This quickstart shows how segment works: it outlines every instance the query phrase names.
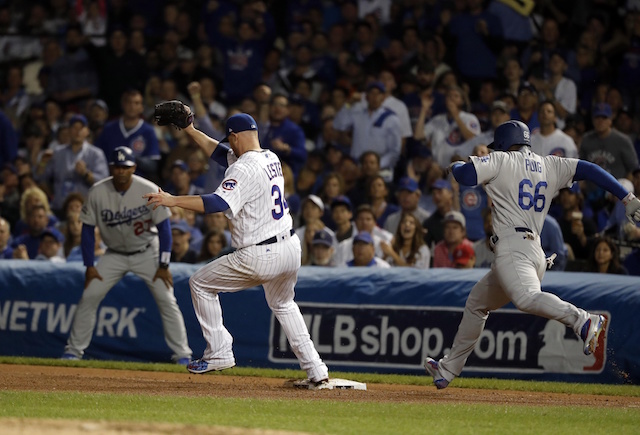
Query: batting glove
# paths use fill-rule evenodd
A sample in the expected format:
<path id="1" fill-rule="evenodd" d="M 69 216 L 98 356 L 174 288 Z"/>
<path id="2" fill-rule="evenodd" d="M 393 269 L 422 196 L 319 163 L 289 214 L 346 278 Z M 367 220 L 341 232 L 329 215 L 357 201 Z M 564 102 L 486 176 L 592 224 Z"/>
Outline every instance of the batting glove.
<path id="1" fill-rule="evenodd" d="M 627 218 L 632 222 L 640 222 L 640 200 L 631 192 L 626 195 L 622 201 L 625 207 L 626 213 Z"/>

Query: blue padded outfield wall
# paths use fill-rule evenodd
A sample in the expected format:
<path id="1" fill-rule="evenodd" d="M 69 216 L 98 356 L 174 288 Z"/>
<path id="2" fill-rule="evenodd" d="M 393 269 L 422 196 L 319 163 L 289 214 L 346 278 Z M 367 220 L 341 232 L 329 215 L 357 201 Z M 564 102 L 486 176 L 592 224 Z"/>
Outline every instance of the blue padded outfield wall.
<path id="1" fill-rule="evenodd" d="M 452 343 L 468 292 L 486 270 L 467 270 L 438 269 L 423 271 L 402 268 L 387 270 L 363 269 L 327 269 L 301 268 L 296 297 L 318 350 L 331 370 L 410 374 L 423 375 L 422 362 L 426 355 L 440 357 Z M 571 330 L 556 322 L 520 313 L 510 305 L 491 314 L 479 345 L 468 361 L 463 376 L 615 383 L 640 383 L 640 281 L 638 277 L 548 272 L 543 282 L 543 288 L 587 310 L 603 313 L 609 318 L 610 326 L 595 356 L 582 355 L 582 343 Z M 60 265 L 34 261 L 2 260 L 0 264 L 0 355 L 55 357 L 61 356 L 84 284 L 84 268 L 80 263 Z M 138 361 L 170 361 L 170 351 L 164 341 L 161 322 L 154 300 L 142 281 L 128 273 L 109 293 L 99 308 L 94 338 L 84 358 Z M 282 332 L 267 306 L 261 287 L 221 296 L 225 324 L 234 337 L 234 350 L 239 366 L 299 368 Z M 175 264 L 170 267 L 174 277 L 176 297 L 184 315 L 190 344 L 196 357 L 200 357 L 205 345 L 191 302 L 188 278 L 199 266 Z"/>

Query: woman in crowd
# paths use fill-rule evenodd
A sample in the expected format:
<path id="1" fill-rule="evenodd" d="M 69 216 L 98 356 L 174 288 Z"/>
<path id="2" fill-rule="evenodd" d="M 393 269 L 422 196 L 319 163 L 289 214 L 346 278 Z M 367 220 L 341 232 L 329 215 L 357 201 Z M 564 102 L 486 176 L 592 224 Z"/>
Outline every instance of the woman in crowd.
<path id="1" fill-rule="evenodd" d="M 424 242 L 422 226 L 416 217 L 410 213 L 403 213 L 400 222 L 390 246 L 387 242 L 380 242 L 381 248 L 385 255 L 385 260 L 394 266 L 416 267 L 414 268 L 425 269 L 430 267 L 431 254 Z"/>
<path id="2" fill-rule="evenodd" d="M 219 257 L 227 246 L 227 241 L 223 232 L 218 229 L 213 229 L 206 234 L 203 240 L 201 250 L 199 255 L 198 262 L 202 263 L 206 263 Z"/>
<path id="3" fill-rule="evenodd" d="M 594 247 L 587 261 L 585 272 L 602 273 L 624 275 L 628 275 L 628 271 L 620 263 L 619 251 L 617 245 L 608 237 L 598 237 L 593 244 Z"/>
<path id="4" fill-rule="evenodd" d="M 48 217 L 48 222 L 47 227 L 55 226 L 58 222 L 58 219 L 51 212 L 49 201 L 44 191 L 37 187 L 32 187 L 25 190 L 22 195 L 20 201 L 20 220 L 16 223 L 13 234 L 16 236 L 26 233 L 28 230 L 26 219 L 29 210 L 34 206 L 40 204 L 44 206 Z"/>
<path id="5" fill-rule="evenodd" d="M 63 245 L 63 249 L 64 257 L 67 258 L 74 247 L 79 246 L 81 242 L 82 224 L 79 212 L 70 212 L 66 218 L 65 225 L 63 225 L 62 232 L 65 238 Z"/>
<path id="6" fill-rule="evenodd" d="M 368 192 L 369 199 L 369 203 L 371 206 L 376 218 L 376 222 L 379 227 L 383 228 L 386 220 L 389 215 L 399 210 L 398 206 L 387 203 L 388 195 L 388 188 L 384 178 L 379 175 L 377 175 L 370 180 Z"/>

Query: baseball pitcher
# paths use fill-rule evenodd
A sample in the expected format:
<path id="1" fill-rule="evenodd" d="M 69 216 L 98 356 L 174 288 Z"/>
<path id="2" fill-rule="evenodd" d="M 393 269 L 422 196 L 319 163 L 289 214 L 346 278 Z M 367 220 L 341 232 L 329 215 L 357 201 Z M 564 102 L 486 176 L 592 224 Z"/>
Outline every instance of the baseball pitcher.
<path id="1" fill-rule="evenodd" d="M 193 127 L 189 108 L 177 101 L 156 105 L 156 119 L 161 126 L 171 123 L 181 128 L 216 162 L 227 168 L 224 179 L 214 194 L 187 196 L 174 196 L 162 191 L 144 195 L 152 206 L 176 206 L 206 213 L 222 212 L 231 220 L 232 244 L 237 250 L 200 268 L 190 279 L 191 294 L 196 315 L 200 323 L 207 346 L 201 359 L 192 361 L 186 368 L 193 374 L 229 368 L 235 365 L 231 335 L 223 324 L 222 311 L 218 294 L 222 292 L 234 292 L 262 284 L 268 305 L 280 323 L 302 368 L 315 388 L 321 388 L 328 383 L 328 370 L 316 350 L 298 306 L 294 301 L 294 289 L 301 260 L 301 244 L 292 227 L 292 220 L 284 193 L 284 180 L 280 161 L 274 153 L 260 147 L 256 122 L 250 115 L 242 113 L 231 116 L 226 123 L 227 137 L 218 142 Z"/>
<path id="2" fill-rule="evenodd" d="M 449 167 L 459 184 L 471 186 L 483 184 L 493 203 L 493 236 L 491 241 L 494 247 L 495 259 L 490 270 L 472 289 L 467 299 L 462 319 L 449 354 L 438 361 L 428 357 L 423 364 L 438 389 L 446 388 L 453 379 L 460 374 L 484 327 L 490 311 L 498 309 L 511 301 L 521 311 L 558 321 L 573 329 L 584 342 L 583 352 L 587 355 L 593 353 L 598 345 L 598 337 L 606 329 L 606 319 L 603 315 L 591 314 L 549 293 L 541 291 L 541 283 L 547 264 L 540 242 L 540 233 L 552 199 L 560 189 L 580 180 L 589 180 L 618 197 L 625 205 L 627 218 L 640 222 L 640 201 L 623 187 L 613 176 L 596 165 L 582 160 L 552 156 L 541 157 L 530 150 L 530 130 L 523 122 L 512 120 L 502 124 L 495 130 L 494 141 L 489 147 L 497 151 L 483 157 L 472 156 L 469 163 L 455 162 Z"/>
<path id="3" fill-rule="evenodd" d="M 86 268 L 84 292 L 76 310 L 70 335 L 62 359 L 80 359 L 90 343 L 95 325 L 97 308 L 110 289 L 130 270 L 143 279 L 150 290 L 158 306 L 162 319 L 165 339 L 172 352 L 174 362 L 185 365 L 189 362 L 192 352 L 188 345 L 184 320 L 175 298 L 171 273 L 168 268 L 171 251 L 170 211 L 166 207 L 152 208 L 142 197 L 145 193 L 158 192 L 158 186 L 144 178 L 134 175 L 136 168 L 135 159 L 130 148 L 122 146 L 114 149 L 109 163 L 112 176 L 97 183 L 90 189 L 87 200 L 82 209 L 80 218 L 83 223 L 81 243 L 84 264 Z M 94 226 L 98 226 L 102 238 L 108 249 L 94 267 Z"/>

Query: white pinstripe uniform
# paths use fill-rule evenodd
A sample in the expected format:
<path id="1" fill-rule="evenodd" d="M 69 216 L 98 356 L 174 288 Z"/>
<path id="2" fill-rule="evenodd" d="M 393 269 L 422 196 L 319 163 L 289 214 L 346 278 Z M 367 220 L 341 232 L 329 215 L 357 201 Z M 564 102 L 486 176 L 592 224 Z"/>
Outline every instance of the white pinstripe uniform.
<path id="1" fill-rule="evenodd" d="M 495 258 L 491 270 L 472 289 L 466 303 L 463 317 L 450 352 L 439 363 L 441 374 L 449 381 L 460 374 L 482 331 L 489 312 L 497 309 L 512 301 L 516 307 L 525 312 L 561 322 L 571 328 L 580 336 L 581 328 L 589 318 L 589 313 L 551 294 L 541 291 L 541 283 L 546 267 L 545 255 L 541 247 L 539 235 L 552 199 L 560 189 L 571 185 L 579 160 L 552 156 L 540 156 L 532 152 L 529 147 L 523 146 L 519 151 L 495 152 L 483 157 L 471 157 L 477 173 L 477 184 L 485 184 L 485 188 L 493 203 L 493 227 L 497 240 L 495 247 Z"/>
<path id="2" fill-rule="evenodd" d="M 301 263 L 301 247 L 299 238 L 291 233 L 292 221 L 284 195 L 284 180 L 279 159 L 272 151 L 264 150 L 244 152 L 238 159 L 230 149 L 227 156 L 229 165 L 224 179 L 215 193 L 227 202 L 230 208 L 224 214 L 229 218 L 232 235 L 232 244 L 237 250 L 202 267 L 189 279 L 195 311 L 207 343 L 202 360 L 224 367 L 236 364 L 232 349 L 232 336 L 223 325 L 222 312 L 218 292 L 234 292 L 262 284 L 268 305 L 282 326 L 302 369 L 306 371 L 309 379 L 315 382 L 328 378 L 328 370 L 315 348 L 298 306 L 294 301 L 294 288 Z M 259 244 L 273 237 L 275 243 Z"/>
<path id="3" fill-rule="evenodd" d="M 102 238 L 108 249 L 95 266 L 103 279 L 93 279 L 84 291 L 76 312 L 65 352 L 81 357 L 90 343 L 96 321 L 96 311 L 100 303 L 109 291 L 127 272 L 131 271 L 143 279 L 150 290 L 158 306 L 162 318 L 165 340 L 174 354 L 172 359 L 190 358 L 192 353 L 188 345 L 184 319 L 175 299 L 173 287 L 168 289 L 162 279 L 153 279 L 158 268 L 159 252 L 158 232 L 155 225 L 171 217 L 168 207 L 160 207 L 153 211 L 142 194 L 158 192 L 158 186 L 152 182 L 133 174 L 131 187 L 123 193 L 116 190 L 111 176 L 93 185 L 89 192 L 87 201 L 83 206 L 80 219 L 83 223 L 98 227 Z"/>

